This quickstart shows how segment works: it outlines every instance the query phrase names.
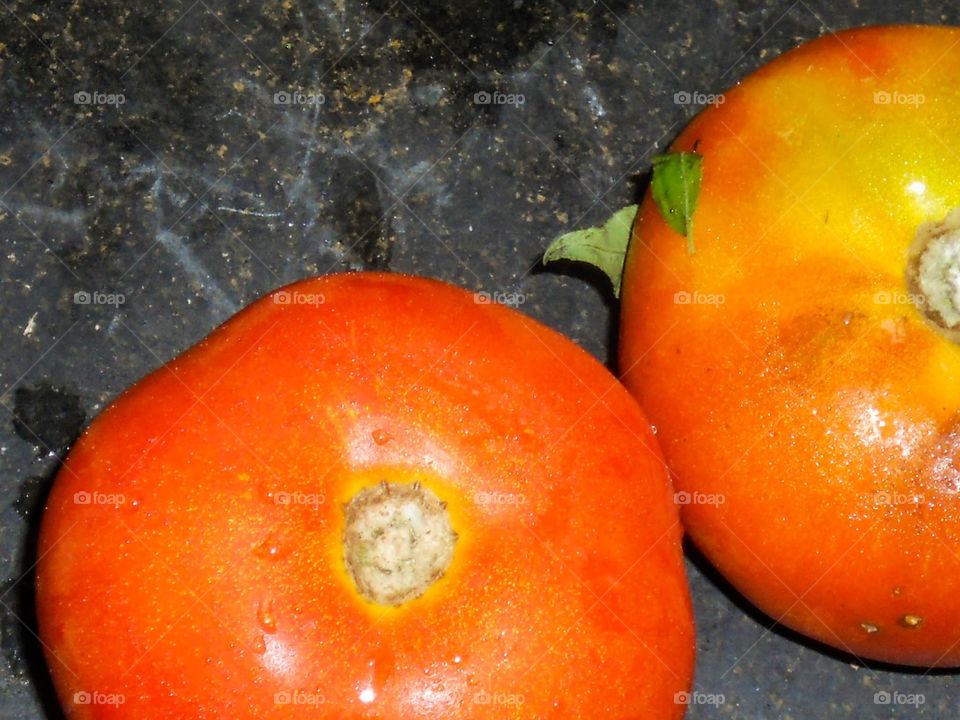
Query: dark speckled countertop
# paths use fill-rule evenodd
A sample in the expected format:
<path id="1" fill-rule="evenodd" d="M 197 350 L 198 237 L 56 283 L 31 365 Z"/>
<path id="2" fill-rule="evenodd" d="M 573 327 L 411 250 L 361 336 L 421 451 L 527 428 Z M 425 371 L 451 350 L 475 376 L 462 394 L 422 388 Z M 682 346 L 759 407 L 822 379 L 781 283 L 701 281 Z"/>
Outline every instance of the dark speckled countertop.
<path id="1" fill-rule="evenodd" d="M 647 178 L 651 153 L 665 147 L 698 108 L 674 101 L 675 93 L 717 93 L 786 48 L 832 29 L 882 22 L 952 22 L 960 20 L 954 2 L 888 0 L 644 3 L 623 0 L 441 3 L 404 0 L 215 3 L 211 1 L 35 3 L 0 0 L 0 511 L 0 717 L 34 720 L 59 716 L 32 632 L 31 566 L 39 511 L 61 455 L 88 420 L 129 384 L 184 349 L 260 294 L 301 277 L 345 269 L 380 268 L 437 276 L 479 291 L 519 293 L 522 311 L 569 335 L 606 363 L 612 358 L 615 317 L 608 290 L 593 276 L 537 271 L 537 257 L 550 239 L 567 229 L 597 222 L 634 199 Z M 691 705 L 689 718 L 960 718 L 957 676 L 866 667 L 803 642 L 750 609 L 691 551 L 689 567 L 699 629 L 698 692 L 723 696 L 724 703 Z M 874 704 L 881 691 L 923 694 L 920 707 Z"/>

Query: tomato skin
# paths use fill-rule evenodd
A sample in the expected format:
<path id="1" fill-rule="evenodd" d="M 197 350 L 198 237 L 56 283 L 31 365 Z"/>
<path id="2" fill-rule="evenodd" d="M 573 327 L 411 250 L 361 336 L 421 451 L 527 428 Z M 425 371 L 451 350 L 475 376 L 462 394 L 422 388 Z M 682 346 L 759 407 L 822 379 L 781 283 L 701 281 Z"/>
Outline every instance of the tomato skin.
<path id="1" fill-rule="evenodd" d="M 663 460 L 645 417 L 631 396 L 592 358 L 563 337 L 510 309 L 477 302 L 471 294 L 436 281 L 365 272 L 312 279 L 287 287 L 248 307 L 193 348 L 132 387 L 97 418 L 71 451 L 50 495 L 41 530 L 37 590 L 40 628 L 58 693 L 71 720 L 194 718 L 681 718 L 684 708 L 673 696 L 691 686 L 694 630 L 679 544 L 681 530 Z M 396 609 L 373 605 L 361 599 L 342 565 L 343 504 L 360 488 L 382 482 L 420 482 L 445 500 L 459 538 L 449 571 L 420 598 Z M 73 702 L 81 692 L 123 695 L 123 704 Z"/>
<path id="2" fill-rule="evenodd" d="M 862 657 L 919 666 L 960 666 L 960 350 L 929 326 L 907 296 L 905 258 L 919 223 L 940 220 L 960 204 L 960 181 L 952 154 L 960 139 L 954 111 L 960 101 L 960 29 L 901 26 L 860 29 L 815 40 L 771 62 L 726 94 L 725 101 L 702 112 L 678 138 L 673 150 L 695 150 L 703 156 L 703 179 L 694 219 L 695 255 L 663 221 L 648 195 L 641 208 L 625 266 L 620 349 L 623 380 L 649 413 L 680 491 L 723 497 L 723 504 L 691 503 L 680 510 L 688 534 L 727 578 L 766 614 L 820 641 Z"/>

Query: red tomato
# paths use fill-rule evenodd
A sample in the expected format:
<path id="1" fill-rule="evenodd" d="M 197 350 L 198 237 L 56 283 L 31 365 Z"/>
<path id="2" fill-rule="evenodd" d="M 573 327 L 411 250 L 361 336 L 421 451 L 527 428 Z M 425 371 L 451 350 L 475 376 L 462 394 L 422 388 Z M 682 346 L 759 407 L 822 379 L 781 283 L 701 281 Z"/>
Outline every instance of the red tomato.
<path id="1" fill-rule="evenodd" d="M 37 590 L 40 629 L 58 692 L 70 719 L 251 718 L 681 718 L 684 708 L 674 697 L 690 688 L 694 633 L 681 556 L 679 521 L 662 459 L 640 407 L 603 367 L 571 342 L 522 315 L 439 282 L 394 275 L 354 274 L 313 279 L 289 286 L 255 303 L 190 350 L 129 389 L 92 424 L 70 453 L 52 491 L 41 531 Z"/>
<path id="2" fill-rule="evenodd" d="M 688 533 L 732 583 L 770 616 L 812 637 L 858 656 L 925 666 L 960 666 L 960 347 L 960 215 L 960 188 L 955 159 L 960 130 L 954 110 L 960 100 L 960 29 L 940 27 L 878 27 L 829 35 L 790 52 L 750 76 L 694 120 L 672 148 L 702 155 L 702 184 L 693 217 L 695 251 L 665 222 L 650 196 L 641 208 L 623 276 L 621 363 L 625 381 L 649 413 L 686 503 L 682 512 Z"/>

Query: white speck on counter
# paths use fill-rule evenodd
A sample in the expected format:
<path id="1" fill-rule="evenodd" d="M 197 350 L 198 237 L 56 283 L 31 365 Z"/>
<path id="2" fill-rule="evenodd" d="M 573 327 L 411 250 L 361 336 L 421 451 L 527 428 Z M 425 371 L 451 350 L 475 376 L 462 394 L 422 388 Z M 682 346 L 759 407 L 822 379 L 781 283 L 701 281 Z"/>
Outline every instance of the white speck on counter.
<path id="1" fill-rule="evenodd" d="M 23 332 L 23 337 L 32 337 L 34 333 L 36 326 L 36 319 L 39 312 L 35 312 L 28 320 Z"/>

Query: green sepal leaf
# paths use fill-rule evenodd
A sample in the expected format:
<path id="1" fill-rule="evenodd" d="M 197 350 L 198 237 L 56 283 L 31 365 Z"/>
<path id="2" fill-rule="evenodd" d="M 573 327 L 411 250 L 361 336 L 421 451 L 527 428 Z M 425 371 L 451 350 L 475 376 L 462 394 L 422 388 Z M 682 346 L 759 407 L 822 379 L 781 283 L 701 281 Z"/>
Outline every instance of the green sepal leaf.
<path id="1" fill-rule="evenodd" d="M 702 156 L 694 152 L 670 152 L 653 158 L 653 171 L 651 183 L 651 193 L 657 208 L 667 224 L 677 233 L 686 237 L 689 253 L 694 254 L 693 218 L 702 180 Z"/>
<path id="2" fill-rule="evenodd" d="M 631 235 L 632 227 L 638 211 L 638 205 L 634 204 L 617 211 L 601 226 L 569 232 L 555 239 L 543 254 L 543 264 L 558 260 L 567 260 L 587 263 L 596 267 L 605 273 L 612 283 L 614 295 L 619 298 L 624 262 Z"/>

